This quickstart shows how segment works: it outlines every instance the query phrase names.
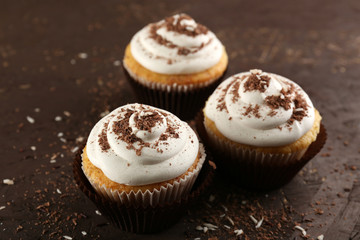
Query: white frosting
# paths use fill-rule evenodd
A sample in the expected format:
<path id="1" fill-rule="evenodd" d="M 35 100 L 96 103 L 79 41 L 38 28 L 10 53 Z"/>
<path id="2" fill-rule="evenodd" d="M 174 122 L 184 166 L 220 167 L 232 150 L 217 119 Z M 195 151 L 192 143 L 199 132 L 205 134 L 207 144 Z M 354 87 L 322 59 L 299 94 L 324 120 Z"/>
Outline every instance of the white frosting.
<path id="1" fill-rule="evenodd" d="M 256 75 L 259 82 L 265 84 L 265 82 L 259 78 L 264 75 L 269 77 L 268 86 L 265 86 L 263 92 L 259 90 L 250 90 L 244 86 L 251 74 L 247 72 L 237 74 L 225 80 L 208 99 L 204 111 L 205 115 L 214 122 L 218 130 L 226 137 L 232 141 L 253 146 L 266 147 L 284 146 L 292 143 L 297 140 L 313 127 L 314 119 L 314 108 L 312 103 L 307 94 L 295 83 L 284 77 L 270 73 L 264 73 L 260 70 L 256 70 L 261 74 Z M 267 101 L 268 97 L 279 97 L 285 100 L 285 95 L 291 100 L 288 110 L 281 106 L 275 109 L 271 107 Z M 296 108 L 294 100 L 297 94 L 307 103 L 306 109 Z M 295 111 L 301 111 L 305 115 L 302 119 L 294 120 L 293 115 Z M 293 89 L 290 93 L 284 94 L 287 90 L 291 88 L 291 84 Z M 289 121 L 292 117 L 293 122 Z"/>
<path id="2" fill-rule="evenodd" d="M 116 109 L 99 121 L 92 130 L 87 141 L 86 151 L 89 159 L 96 167 L 100 168 L 109 179 L 117 183 L 135 186 L 156 183 L 172 179 L 184 174 L 194 162 L 199 151 L 199 142 L 196 135 L 187 123 L 183 122 L 174 115 L 164 110 L 145 105 L 135 104 L 129 104 Z M 136 119 L 142 120 L 155 112 L 159 119 L 151 129 L 138 129 L 136 126 Z M 115 127 L 120 124 L 128 124 L 128 130 L 126 136 L 118 131 Z M 125 137 L 136 137 L 142 140 L 137 140 L 130 144 L 122 140 Z M 108 145 L 100 144 L 101 135 L 106 136 Z M 174 128 L 175 132 L 171 134 L 167 131 L 168 127 Z M 124 125 L 121 125 L 120 129 L 125 129 Z M 127 112 L 132 116 L 126 117 Z"/>
<path id="3" fill-rule="evenodd" d="M 223 52 L 223 47 L 221 43 L 210 30 L 205 33 L 190 35 L 195 32 L 198 25 L 195 21 L 186 15 L 179 14 L 171 17 L 172 23 L 163 20 L 156 23 L 149 24 L 135 34 L 131 41 L 131 52 L 134 58 L 143 66 L 151 71 L 163 74 L 188 74 L 200 72 L 210 68 L 219 62 Z M 166 29 L 168 24 L 185 26 L 186 31 L 189 31 L 189 35 Z M 167 44 L 161 44 L 151 36 L 151 29 L 156 28 L 156 33 L 157 37 L 167 41 Z M 186 54 L 178 54 L 179 49 L 185 49 L 191 53 Z M 187 19 L 182 19 L 185 15 Z"/>

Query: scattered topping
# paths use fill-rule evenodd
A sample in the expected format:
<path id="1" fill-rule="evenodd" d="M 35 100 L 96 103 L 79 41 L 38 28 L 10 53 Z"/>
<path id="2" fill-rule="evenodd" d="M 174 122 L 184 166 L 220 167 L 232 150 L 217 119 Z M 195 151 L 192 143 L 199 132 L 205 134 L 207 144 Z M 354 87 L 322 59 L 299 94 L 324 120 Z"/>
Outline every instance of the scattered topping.
<path id="1" fill-rule="evenodd" d="M 215 196 L 214 195 L 210 195 L 209 198 L 209 202 L 213 202 L 215 200 Z"/>
<path id="2" fill-rule="evenodd" d="M 79 149 L 79 147 L 77 146 L 72 149 L 71 150 L 72 153 L 74 153 L 78 151 Z"/>
<path id="3" fill-rule="evenodd" d="M 317 240 L 323 240 L 324 239 L 324 235 L 322 234 L 323 235 L 319 235 L 317 238 Z"/>
<path id="4" fill-rule="evenodd" d="M 232 225 L 234 226 L 235 224 L 233 220 L 228 216 L 226 216 L 226 218 L 231 224 Z"/>
<path id="5" fill-rule="evenodd" d="M 102 215 L 100 211 L 98 210 L 95 211 L 96 214 L 101 216 Z"/>
<path id="6" fill-rule="evenodd" d="M 175 15 L 176 16 L 169 17 L 164 20 L 157 23 L 151 24 L 150 29 L 150 38 L 154 39 L 156 42 L 169 48 L 178 48 L 178 55 L 187 55 L 191 53 L 195 53 L 211 42 L 211 39 L 206 43 L 201 44 L 199 47 L 194 47 L 190 49 L 189 48 L 181 47 L 166 39 L 157 33 L 158 29 L 165 27 L 169 31 L 175 32 L 181 34 L 187 35 L 188 36 L 193 37 L 197 36 L 201 34 L 205 34 L 209 31 L 204 25 L 198 24 L 189 16 L 185 14 Z M 172 64 L 171 60 L 168 64 Z"/>
<path id="7" fill-rule="evenodd" d="M 87 232 L 83 231 L 81 231 L 82 235 L 85 236 L 87 235 Z"/>
<path id="8" fill-rule="evenodd" d="M 110 123 L 105 123 L 101 133 L 98 135 L 99 139 L 98 140 L 100 147 L 102 150 L 103 151 L 108 151 L 106 150 L 110 149 L 110 145 L 108 141 L 106 131 L 108 127 L 108 124 Z"/>
<path id="9" fill-rule="evenodd" d="M 6 208 L 5 206 L 0 206 L 0 211 Z"/>
<path id="10" fill-rule="evenodd" d="M 34 124 L 35 123 L 35 119 L 29 116 L 26 117 L 26 118 L 29 123 Z"/>
<path id="11" fill-rule="evenodd" d="M 7 185 L 14 185 L 14 181 L 10 179 L 3 179 L 3 183 Z"/>
<path id="12" fill-rule="evenodd" d="M 262 217 L 260 221 L 257 223 L 255 227 L 256 229 L 261 227 L 261 226 L 263 222 L 264 218 Z"/>
<path id="13" fill-rule="evenodd" d="M 120 66 L 121 65 L 121 61 L 119 60 L 117 60 L 113 62 L 113 65 L 116 66 Z"/>
<path id="14" fill-rule="evenodd" d="M 36 146 L 32 146 L 29 148 L 33 151 L 36 151 Z"/>
<path id="15" fill-rule="evenodd" d="M 72 240 L 73 238 L 69 236 L 65 235 L 64 234 L 63 238 L 68 240 Z"/>
<path id="16" fill-rule="evenodd" d="M 56 116 L 54 120 L 58 122 L 62 120 L 62 117 L 60 116 Z"/>
<path id="17" fill-rule="evenodd" d="M 78 56 L 80 59 L 86 59 L 88 56 L 88 54 L 86 53 L 79 53 Z"/>
<path id="18" fill-rule="evenodd" d="M 307 231 L 306 233 L 305 229 L 300 226 L 295 226 L 294 228 L 300 231 L 301 231 L 302 234 L 305 238 L 307 235 Z"/>
<path id="19" fill-rule="evenodd" d="M 234 230 L 234 233 L 237 235 L 235 236 L 239 236 L 244 233 L 242 229 L 236 229 L 238 230 Z"/>
<path id="20" fill-rule="evenodd" d="M 259 75 L 262 74 L 258 72 L 254 73 L 251 72 L 251 75 L 249 76 L 244 84 L 244 92 L 251 91 L 256 91 L 265 92 L 270 82 L 270 77 L 266 75 Z"/>

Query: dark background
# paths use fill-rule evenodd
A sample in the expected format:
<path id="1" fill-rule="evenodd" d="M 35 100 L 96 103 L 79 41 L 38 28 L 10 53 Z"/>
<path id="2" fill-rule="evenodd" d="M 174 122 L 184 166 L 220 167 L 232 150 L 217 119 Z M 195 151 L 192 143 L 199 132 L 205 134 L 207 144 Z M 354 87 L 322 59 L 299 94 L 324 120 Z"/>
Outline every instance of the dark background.
<path id="1" fill-rule="evenodd" d="M 234 229 L 244 229 L 245 233 L 240 239 L 301 239 L 301 233 L 293 227 L 298 224 L 307 229 L 310 239 L 324 234 L 326 240 L 360 239 L 360 165 L 359 160 L 360 96 L 360 1 L 327 1 L 323 0 L 283 1 L 111 1 L 14 1 L 0 0 L 0 179 L 14 179 L 14 185 L 0 184 L 0 206 L 6 206 L 0 213 L 0 239 L 62 239 L 66 235 L 78 239 L 180 239 L 200 237 L 206 239 L 217 236 L 220 240 L 235 238 Z M 159 234 L 146 236 L 124 233 L 107 224 L 107 220 L 95 212 L 96 208 L 77 188 L 73 180 L 71 164 L 77 147 L 84 143 L 93 125 L 101 118 L 101 114 L 126 103 L 135 101 L 120 65 L 125 47 L 135 33 L 146 24 L 180 12 L 188 13 L 197 21 L 209 27 L 225 45 L 229 56 L 229 67 L 226 76 L 256 68 L 286 76 L 304 88 L 323 117 L 323 122 L 328 132 L 328 140 L 322 151 L 287 185 L 280 189 L 267 193 L 249 193 L 223 180 L 223 176 L 217 175 L 213 185 L 198 207 L 187 212 L 177 225 Z M 203 233 L 194 229 L 206 221 L 219 225 L 219 230 Z M 258 219 L 265 217 L 263 226 L 255 231 L 248 214 L 252 214 Z M 218 217 L 226 211 L 221 205 L 227 206 L 227 215 L 234 219 L 234 227 L 225 219 Z M 32 125 L 27 119 L 27 115 L 36 120 Z M 216 198 L 213 202 L 208 200 L 210 195 Z M 230 225 L 231 229 L 223 228 L 223 224 Z"/>

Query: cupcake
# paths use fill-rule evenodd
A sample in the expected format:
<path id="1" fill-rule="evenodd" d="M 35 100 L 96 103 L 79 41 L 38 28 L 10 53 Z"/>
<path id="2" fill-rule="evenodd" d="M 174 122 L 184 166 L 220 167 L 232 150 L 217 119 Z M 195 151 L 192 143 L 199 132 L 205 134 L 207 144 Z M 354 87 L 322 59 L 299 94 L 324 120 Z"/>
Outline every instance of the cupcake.
<path id="1" fill-rule="evenodd" d="M 321 123 L 321 117 L 319 113 L 314 107 L 310 99 L 300 86 L 286 78 L 272 73 L 267 73 L 260 70 L 250 70 L 250 72 L 240 73 L 232 76 L 220 84 L 208 100 L 203 111 L 203 136 L 214 151 L 219 167 L 234 179 L 237 183 L 249 188 L 264 189 L 276 188 L 290 181 L 296 174 L 322 147 L 326 138 L 325 130 Z"/>
<path id="2" fill-rule="evenodd" d="M 174 203 L 179 203 L 189 194 L 205 160 L 205 152 L 195 133 L 189 125 L 167 111 L 141 104 L 129 104 L 116 109 L 99 121 L 92 130 L 88 138 L 87 143 L 83 151 L 81 164 L 84 175 L 94 190 L 95 196 L 95 201 L 104 214 L 124 230 L 138 232 L 151 232 L 158 229 L 159 224 L 164 224 L 165 218 L 163 222 L 153 223 L 148 218 L 164 210 L 163 206 L 172 207 Z M 109 207 L 104 207 L 104 203 L 116 205 Z M 76 181 L 83 185 L 83 181 Z M 167 207 L 165 212 L 169 213 Z"/>
<path id="3" fill-rule="evenodd" d="M 189 16 L 185 14 L 178 14 L 155 23 L 149 24 L 135 34 L 131 41 L 126 48 L 123 63 L 124 70 L 132 86 L 140 101 L 170 111 L 185 120 L 193 118 L 196 112 L 203 106 L 206 99 L 211 93 L 227 68 L 228 62 L 227 54 L 224 47 L 212 31 L 204 26 L 196 22 Z"/>

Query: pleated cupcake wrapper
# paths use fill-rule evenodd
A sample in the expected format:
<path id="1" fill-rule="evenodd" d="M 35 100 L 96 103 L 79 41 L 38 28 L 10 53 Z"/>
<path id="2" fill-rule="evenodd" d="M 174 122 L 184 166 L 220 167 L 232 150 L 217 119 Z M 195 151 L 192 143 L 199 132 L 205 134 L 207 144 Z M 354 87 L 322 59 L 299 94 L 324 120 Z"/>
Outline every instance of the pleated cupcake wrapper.
<path id="1" fill-rule="evenodd" d="M 217 84 L 221 80 L 225 73 L 219 78 L 214 80 L 199 84 L 179 85 L 175 84 L 171 85 L 150 82 L 136 76 L 124 66 L 123 70 L 137 97 L 140 102 L 144 103 L 167 110 L 176 115 L 183 120 L 193 119 L 197 112 L 204 104 L 209 95 L 214 91 Z"/>
<path id="2" fill-rule="evenodd" d="M 130 205 L 128 206 L 117 201 L 111 200 L 103 195 L 98 193 L 92 186 L 85 175 L 82 169 L 81 149 L 79 151 L 74 159 L 73 168 L 74 178 L 79 188 L 96 206 L 102 214 L 104 216 L 115 226 L 124 231 L 139 233 L 151 233 L 158 232 L 170 227 L 177 222 L 189 207 L 193 206 L 207 189 L 213 179 L 215 170 L 213 164 L 209 164 L 208 156 L 189 194 L 185 195 L 178 200 L 171 203 L 166 203 L 155 206 L 146 206 L 148 207 Z"/>
<path id="3" fill-rule="evenodd" d="M 196 126 L 200 136 L 206 145 L 208 145 L 213 152 L 214 158 L 220 170 L 232 179 L 236 183 L 246 188 L 262 190 L 267 190 L 277 188 L 289 182 L 306 163 L 318 153 L 323 146 L 326 140 L 326 131 L 323 125 L 321 125 L 320 132 L 317 137 L 316 141 L 311 144 L 308 148 L 295 152 L 287 154 L 275 154 L 259 152 L 253 149 L 241 148 L 234 144 L 218 138 L 214 132 L 204 126 L 204 118 L 202 112 L 197 115 L 196 122 Z"/>
<path id="4" fill-rule="evenodd" d="M 172 184 L 167 184 L 166 187 L 162 186 L 159 190 L 156 189 L 152 191 L 148 190 L 144 192 L 140 191 L 135 192 L 131 191 L 128 193 L 110 189 L 104 185 L 100 185 L 90 178 L 86 171 L 82 168 L 89 181 L 94 189 L 105 198 L 109 200 L 118 202 L 127 206 L 141 206 L 145 207 L 150 206 L 156 206 L 160 204 L 169 203 L 179 200 L 185 195 L 189 193 L 201 169 L 206 157 L 205 151 L 203 146 L 200 142 L 200 152 L 201 156 L 197 165 L 195 169 L 182 178 Z"/>

